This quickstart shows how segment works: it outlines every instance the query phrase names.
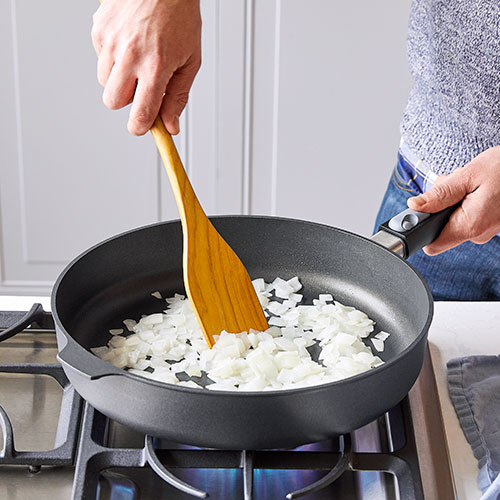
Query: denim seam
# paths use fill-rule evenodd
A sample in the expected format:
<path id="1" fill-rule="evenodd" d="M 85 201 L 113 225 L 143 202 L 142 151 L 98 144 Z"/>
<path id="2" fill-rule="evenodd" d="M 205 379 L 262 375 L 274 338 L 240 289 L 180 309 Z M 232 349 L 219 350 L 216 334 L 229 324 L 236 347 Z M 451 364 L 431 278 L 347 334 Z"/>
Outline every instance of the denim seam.
<path id="1" fill-rule="evenodd" d="M 414 193 L 415 191 L 414 189 L 406 187 L 405 188 L 403 184 L 402 186 L 396 177 L 395 173 L 393 173 L 393 181 L 398 189 L 404 190 L 405 191 Z"/>
<path id="2" fill-rule="evenodd" d="M 394 171 L 395 171 L 395 175 L 396 175 L 398 179 L 401 184 L 407 186 L 408 188 L 411 182 L 415 182 L 415 180 L 417 176 L 417 172 L 415 171 L 413 178 L 412 178 L 406 182 L 402 179 L 398 171 L 397 170 L 398 165 L 397 165 Z M 409 166 L 413 169 L 413 167 Z"/>
<path id="3" fill-rule="evenodd" d="M 410 182 L 413 182 L 414 180 L 415 179 L 411 179 L 407 182 L 404 181 L 399 174 L 396 167 L 394 170 L 394 175 L 395 175 L 397 179 L 399 184 L 402 186 L 405 186 L 409 189 L 405 189 L 405 191 L 415 191 L 414 189 L 410 187 Z"/>

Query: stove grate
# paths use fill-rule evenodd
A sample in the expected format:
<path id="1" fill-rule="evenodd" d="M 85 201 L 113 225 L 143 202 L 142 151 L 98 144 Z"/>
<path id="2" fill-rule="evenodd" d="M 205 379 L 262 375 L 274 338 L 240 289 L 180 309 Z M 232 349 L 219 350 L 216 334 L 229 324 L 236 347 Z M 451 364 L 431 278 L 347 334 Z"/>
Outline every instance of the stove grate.
<path id="1" fill-rule="evenodd" d="M 74 465 L 79 429 L 79 425 L 82 403 L 82 399 L 71 385 L 65 375 L 62 368 L 59 364 L 37 364 L 24 363 L 0 365 L 0 372 L 39 375 L 47 375 L 56 380 L 63 390 L 61 405 L 58 421 L 54 449 L 45 451 L 19 451 L 15 448 L 13 426 L 7 413 L 0 405 L 0 425 L 3 437 L 3 448 L 0 452 L 0 465 L 28 465 L 31 472 L 38 472 L 43 465 L 58 466 L 70 466 Z"/>
<path id="2" fill-rule="evenodd" d="M 198 498 L 207 498 L 209 493 L 188 484 L 175 476 L 169 469 L 186 468 L 199 469 L 243 469 L 243 500 L 253 500 L 253 474 L 256 469 L 312 469 L 329 471 L 322 478 L 306 487 L 287 494 L 285 498 L 292 500 L 312 493 L 326 487 L 338 478 L 344 471 L 374 471 L 391 473 L 396 476 L 401 500 L 424 500 L 415 449 L 415 442 L 409 435 L 398 450 L 381 453 L 352 451 L 350 435 L 339 438 L 341 451 L 273 450 L 242 451 L 189 448 L 162 449 L 158 439 L 146 436 L 144 448 L 112 448 L 105 446 L 109 419 L 85 402 L 81 442 L 78 453 L 72 500 L 95 498 L 99 491 L 99 476 L 107 481 L 113 499 L 113 490 L 128 491 L 127 499 L 134 500 L 138 499 L 138 487 L 123 475 L 106 470 L 111 468 L 143 467 L 148 464 L 163 480 L 183 492 Z M 408 423 L 410 418 L 408 401 L 402 402 L 402 418 Z M 389 425 L 391 414 L 381 418 Z"/>

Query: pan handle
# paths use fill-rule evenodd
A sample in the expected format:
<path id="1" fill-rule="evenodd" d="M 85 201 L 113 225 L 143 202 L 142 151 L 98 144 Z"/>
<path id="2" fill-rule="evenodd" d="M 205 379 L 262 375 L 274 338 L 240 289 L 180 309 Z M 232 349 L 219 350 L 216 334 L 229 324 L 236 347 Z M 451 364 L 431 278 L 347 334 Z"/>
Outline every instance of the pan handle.
<path id="1" fill-rule="evenodd" d="M 82 352 L 82 348 L 72 340 L 66 338 L 67 342 L 57 355 L 57 359 L 63 367 L 77 373 L 87 379 L 93 380 L 112 375 L 125 375 L 126 372 L 102 360 L 90 353 L 85 351 Z"/>
<path id="2" fill-rule="evenodd" d="M 442 230 L 448 221 L 452 213 L 458 208 L 458 204 L 433 214 L 416 211 L 408 208 L 379 226 L 379 231 L 371 237 L 371 240 L 382 245 L 395 253 L 401 257 L 406 259 L 428 244 L 435 240 Z"/>

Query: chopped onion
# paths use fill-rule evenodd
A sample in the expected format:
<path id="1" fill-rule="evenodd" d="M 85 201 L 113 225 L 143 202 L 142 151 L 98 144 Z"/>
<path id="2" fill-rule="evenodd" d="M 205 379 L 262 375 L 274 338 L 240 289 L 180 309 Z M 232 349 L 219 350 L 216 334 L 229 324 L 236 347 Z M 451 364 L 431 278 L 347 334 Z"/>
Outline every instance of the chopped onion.
<path id="1" fill-rule="evenodd" d="M 287 280 L 278 277 L 271 283 L 266 283 L 262 278 L 252 281 L 259 300 L 269 320 L 269 327 L 265 332 L 252 331 L 239 334 L 220 332 L 212 349 L 207 346 L 188 299 L 180 294 L 164 299 L 159 291 L 153 292 L 152 296 L 166 302 L 166 311 L 143 316 L 139 321 L 127 319 L 122 322 L 128 330 L 110 329 L 111 337 L 106 346 L 91 348 L 92 353 L 117 367 L 127 369 L 130 373 L 162 382 L 203 390 L 250 391 L 284 390 L 329 383 L 367 371 L 384 363 L 363 341 L 374 329 L 374 322 L 363 312 L 335 301 L 330 293 L 320 294 L 311 306 L 300 304 L 303 296 L 297 292 L 303 288 L 297 276 Z M 369 338 L 375 350 L 382 353 L 388 332 L 380 332 Z"/>
<path id="2" fill-rule="evenodd" d="M 381 340 L 377 338 L 372 338 L 371 340 L 374 347 L 378 352 L 382 352 L 384 349 L 384 342 Z"/>
<path id="3" fill-rule="evenodd" d="M 381 331 L 375 335 L 375 338 L 380 340 L 383 342 L 391 335 L 387 332 Z"/>

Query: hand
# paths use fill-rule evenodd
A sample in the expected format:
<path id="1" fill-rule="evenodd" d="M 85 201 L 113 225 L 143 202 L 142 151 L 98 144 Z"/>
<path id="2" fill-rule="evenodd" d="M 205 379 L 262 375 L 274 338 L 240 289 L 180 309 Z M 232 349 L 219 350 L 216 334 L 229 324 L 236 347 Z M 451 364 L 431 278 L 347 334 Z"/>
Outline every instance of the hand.
<path id="1" fill-rule="evenodd" d="M 454 211 L 445 227 L 436 240 L 422 249 L 427 255 L 436 255 L 467 241 L 479 244 L 485 244 L 500 231 L 500 145 L 484 151 L 464 167 L 456 169 L 452 174 L 439 176 L 430 191 L 408 199 L 408 207 L 414 210 L 433 213 L 440 211 L 461 201 L 461 205 Z"/>
<path id="2" fill-rule="evenodd" d="M 201 21 L 199 0 L 105 0 L 93 16 L 92 40 L 98 57 L 98 81 L 105 89 L 103 95 L 104 104 L 111 109 L 120 109 L 133 102 L 128 123 L 128 130 L 135 135 L 143 135 L 151 128 L 156 116 L 160 115 L 168 131 L 172 134 L 179 133 L 179 117 L 187 103 L 190 88 L 201 63 Z"/>

